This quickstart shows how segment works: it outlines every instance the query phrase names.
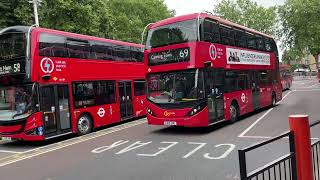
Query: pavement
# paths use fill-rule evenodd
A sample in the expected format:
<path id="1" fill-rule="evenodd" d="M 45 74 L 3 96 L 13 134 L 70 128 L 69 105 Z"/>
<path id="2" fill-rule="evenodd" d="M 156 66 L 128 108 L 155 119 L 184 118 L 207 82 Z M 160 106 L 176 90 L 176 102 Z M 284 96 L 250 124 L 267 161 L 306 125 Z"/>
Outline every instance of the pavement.
<path id="1" fill-rule="evenodd" d="M 294 81 L 292 89 L 282 93 L 284 98 L 276 107 L 259 111 L 245 117 L 233 124 L 224 123 L 208 128 L 191 128 L 156 126 L 147 125 L 145 118 L 104 129 L 81 137 L 70 136 L 42 143 L 10 142 L 0 142 L 0 180 L 7 180 L 23 179 L 38 180 L 162 180 L 239 180 L 238 150 L 245 147 L 278 135 L 288 130 L 288 116 L 292 114 L 308 114 L 312 123 L 319 119 L 320 93 L 320 85 L 315 78 Z M 285 138 L 249 153 L 247 157 L 249 172 L 288 153 L 288 139 Z M 311 129 L 312 140 L 317 140 L 320 136 L 320 125 Z"/>

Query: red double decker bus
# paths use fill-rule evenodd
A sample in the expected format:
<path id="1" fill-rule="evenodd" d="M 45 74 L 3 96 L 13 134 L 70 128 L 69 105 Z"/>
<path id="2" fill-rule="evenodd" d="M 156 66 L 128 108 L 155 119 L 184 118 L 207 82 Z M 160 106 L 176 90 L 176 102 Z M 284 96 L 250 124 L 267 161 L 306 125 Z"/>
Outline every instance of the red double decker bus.
<path id="1" fill-rule="evenodd" d="M 290 89 L 291 85 L 292 87 L 293 76 L 292 78 L 291 66 L 287 65 L 281 64 L 279 68 L 280 68 L 280 79 L 281 77 L 282 90 L 286 90 Z"/>
<path id="2" fill-rule="evenodd" d="M 274 39 L 270 36 L 208 14 L 202 13 L 169 18 L 153 24 L 148 27 L 145 55 L 145 61 L 148 65 L 147 70 L 147 115 L 148 123 L 155 125 L 169 125 L 193 127 L 199 127 L 208 126 L 226 120 L 234 122 L 240 116 L 258 109 L 273 105 L 282 99 L 282 92 L 279 73 L 279 61 L 277 47 Z"/>
<path id="3" fill-rule="evenodd" d="M 95 128 L 126 120 L 130 118 L 146 115 L 145 100 L 145 70 L 143 60 L 143 46 L 136 44 L 59 31 L 35 27 L 16 26 L 3 29 L 0 33 L 0 136 L 6 139 L 33 140 L 43 140 L 72 133 L 87 134 Z"/>

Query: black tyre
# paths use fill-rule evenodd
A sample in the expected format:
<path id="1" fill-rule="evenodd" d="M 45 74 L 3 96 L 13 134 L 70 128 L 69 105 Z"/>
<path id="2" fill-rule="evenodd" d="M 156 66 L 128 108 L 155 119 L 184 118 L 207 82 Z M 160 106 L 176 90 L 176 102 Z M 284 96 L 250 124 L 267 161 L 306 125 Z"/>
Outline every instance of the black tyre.
<path id="1" fill-rule="evenodd" d="M 271 105 L 272 107 L 276 106 L 276 96 L 273 92 L 272 95 Z"/>
<path id="2" fill-rule="evenodd" d="M 81 115 L 78 120 L 77 123 L 77 125 L 78 135 L 82 135 L 90 133 L 92 130 L 93 125 L 92 124 L 92 120 L 90 116 L 86 115 Z"/>
<path id="3" fill-rule="evenodd" d="M 239 117 L 239 109 L 237 104 L 236 103 L 232 103 L 230 107 L 230 122 L 233 123 L 237 121 Z"/>

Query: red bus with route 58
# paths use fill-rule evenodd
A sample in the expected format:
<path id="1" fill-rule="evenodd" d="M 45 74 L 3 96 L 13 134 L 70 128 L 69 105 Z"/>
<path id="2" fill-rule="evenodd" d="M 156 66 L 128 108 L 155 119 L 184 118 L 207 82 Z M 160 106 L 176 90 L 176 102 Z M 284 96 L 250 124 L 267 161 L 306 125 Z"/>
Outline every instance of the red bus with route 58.
<path id="1" fill-rule="evenodd" d="M 192 127 L 205 127 L 223 121 L 236 121 L 240 116 L 268 106 L 273 106 L 282 99 L 282 92 L 279 71 L 279 60 L 276 42 L 271 36 L 205 13 L 179 16 L 163 20 L 148 26 L 148 30 L 145 47 L 145 62 L 147 66 L 147 115 L 148 123 L 154 125 L 168 125 Z"/>
<path id="2" fill-rule="evenodd" d="M 14 139 L 21 140 L 44 140 L 68 134 L 75 133 L 81 135 L 89 133 L 95 128 L 115 123 L 135 117 L 145 116 L 146 112 L 145 104 L 145 69 L 143 61 L 143 46 L 141 45 L 77 34 L 42 28 L 37 27 L 15 26 L 0 30 L 0 136 L 4 139 L 10 140 Z"/>

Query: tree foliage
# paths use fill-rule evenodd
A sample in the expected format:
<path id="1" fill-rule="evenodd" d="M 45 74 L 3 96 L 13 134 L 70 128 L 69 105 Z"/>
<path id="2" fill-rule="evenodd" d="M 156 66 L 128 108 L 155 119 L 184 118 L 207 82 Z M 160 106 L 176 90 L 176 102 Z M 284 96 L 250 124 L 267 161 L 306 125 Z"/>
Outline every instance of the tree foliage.
<path id="1" fill-rule="evenodd" d="M 267 8 L 260 6 L 255 2 L 251 0 L 222 0 L 213 10 L 215 14 L 223 18 L 236 23 L 256 30 L 262 32 L 267 33 L 265 34 L 276 35 L 277 19 L 276 7 Z"/>
<path id="2" fill-rule="evenodd" d="M 320 11 L 320 0 L 287 0 L 284 5 L 279 8 L 279 14 L 282 20 L 282 35 L 286 43 L 287 47 L 291 48 L 298 49 L 302 51 L 306 49 L 310 51 L 312 55 L 316 56 L 320 51 L 320 17 L 319 19 Z"/>
<path id="3" fill-rule="evenodd" d="M 168 9 L 163 0 L 79 0 L 43 0 L 39 9 L 39 16 L 40 26 L 43 27 L 65 31 L 102 37 L 115 39 L 132 42 L 140 43 L 141 34 L 145 26 L 150 23 L 173 16 L 175 14 Z M 31 4 L 29 4 L 27 0 L 2 0 L 0 3 L 0 11 L 4 13 L 4 18 L 0 19 L 0 29 L 4 27 L 15 25 L 29 25 L 33 24 L 33 9 Z"/>

